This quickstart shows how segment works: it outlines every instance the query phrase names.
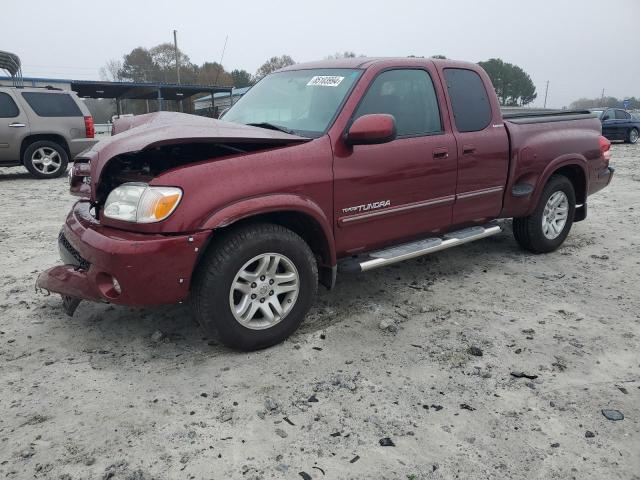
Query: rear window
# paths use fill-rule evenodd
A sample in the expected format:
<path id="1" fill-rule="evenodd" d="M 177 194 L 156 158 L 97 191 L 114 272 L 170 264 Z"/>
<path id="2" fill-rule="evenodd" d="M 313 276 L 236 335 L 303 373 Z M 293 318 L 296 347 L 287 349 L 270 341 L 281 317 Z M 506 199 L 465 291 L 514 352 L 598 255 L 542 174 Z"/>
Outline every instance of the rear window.
<path id="1" fill-rule="evenodd" d="M 82 116 L 82 113 L 72 97 L 68 94 L 64 94 L 45 92 L 24 92 L 21 94 L 36 114 L 42 117 L 69 117 Z"/>
<path id="2" fill-rule="evenodd" d="M 452 68 L 446 68 L 444 72 L 445 79 L 451 101 L 456 127 L 459 132 L 470 132 L 482 130 L 488 126 L 491 120 L 492 114 L 488 96 L 482 80 L 478 74 L 472 70 Z"/>
<path id="3" fill-rule="evenodd" d="M 0 118 L 10 118 L 18 116 L 19 112 L 18 108 L 12 98 L 8 94 L 4 93 L 0 93 Z"/>

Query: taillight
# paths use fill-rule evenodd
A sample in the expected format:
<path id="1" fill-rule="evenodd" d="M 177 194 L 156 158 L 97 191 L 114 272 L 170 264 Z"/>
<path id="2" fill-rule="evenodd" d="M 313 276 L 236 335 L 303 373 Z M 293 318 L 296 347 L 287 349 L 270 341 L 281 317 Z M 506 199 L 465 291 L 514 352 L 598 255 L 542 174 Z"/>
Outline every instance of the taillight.
<path id="1" fill-rule="evenodd" d="M 94 121 L 92 116 L 85 116 L 84 118 L 85 130 L 85 136 L 88 138 L 94 138 L 95 136 L 95 132 Z"/>
<path id="2" fill-rule="evenodd" d="M 600 136 L 599 141 L 600 150 L 603 158 L 608 162 L 606 163 L 608 163 L 611 157 L 611 153 L 610 149 L 611 143 L 608 139 L 603 136 Z"/>

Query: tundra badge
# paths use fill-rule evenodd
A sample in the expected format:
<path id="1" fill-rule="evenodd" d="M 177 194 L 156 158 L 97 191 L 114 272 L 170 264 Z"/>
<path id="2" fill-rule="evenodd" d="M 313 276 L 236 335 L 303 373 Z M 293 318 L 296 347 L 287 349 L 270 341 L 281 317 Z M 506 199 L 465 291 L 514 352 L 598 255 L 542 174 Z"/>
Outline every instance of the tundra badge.
<path id="1" fill-rule="evenodd" d="M 389 207 L 391 204 L 390 199 L 381 201 L 349 207 L 343 209 L 343 213 L 365 212 L 371 210 L 379 209 L 380 208 Z"/>

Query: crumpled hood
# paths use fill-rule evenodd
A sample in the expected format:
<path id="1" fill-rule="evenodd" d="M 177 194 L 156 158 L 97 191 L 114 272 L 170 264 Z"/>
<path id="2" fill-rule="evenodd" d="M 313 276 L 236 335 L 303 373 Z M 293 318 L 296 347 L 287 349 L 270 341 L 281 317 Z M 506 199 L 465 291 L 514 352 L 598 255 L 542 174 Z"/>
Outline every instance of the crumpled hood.
<path id="1" fill-rule="evenodd" d="M 109 161 L 120 154 L 136 152 L 160 146 L 202 142 L 207 143 L 255 143 L 275 145 L 299 144 L 311 139 L 273 130 L 234 123 L 193 115 L 174 112 L 156 112 L 122 119 L 117 128 L 121 133 L 102 140 L 80 155 L 79 159 L 85 158 L 91 161 L 92 195 L 95 199 L 95 185 L 99 182 L 102 171 Z"/>

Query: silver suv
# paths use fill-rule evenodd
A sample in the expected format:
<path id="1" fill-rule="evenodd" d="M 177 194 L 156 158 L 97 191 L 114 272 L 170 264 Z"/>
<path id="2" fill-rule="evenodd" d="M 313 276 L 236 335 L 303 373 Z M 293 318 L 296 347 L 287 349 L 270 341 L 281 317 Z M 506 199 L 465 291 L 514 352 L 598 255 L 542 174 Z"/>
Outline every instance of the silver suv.
<path id="1" fill-rule="evenodd" d="M 0 166 L 9 166 L 24 165 L 32 175 L 38 178 L 54 178 L 66 174 L 68 162 L 81 152 L 96 143 L 93 119 L 88 109 L 75 93 L 51 88 L 9 87 L 0 86 Z"/>

